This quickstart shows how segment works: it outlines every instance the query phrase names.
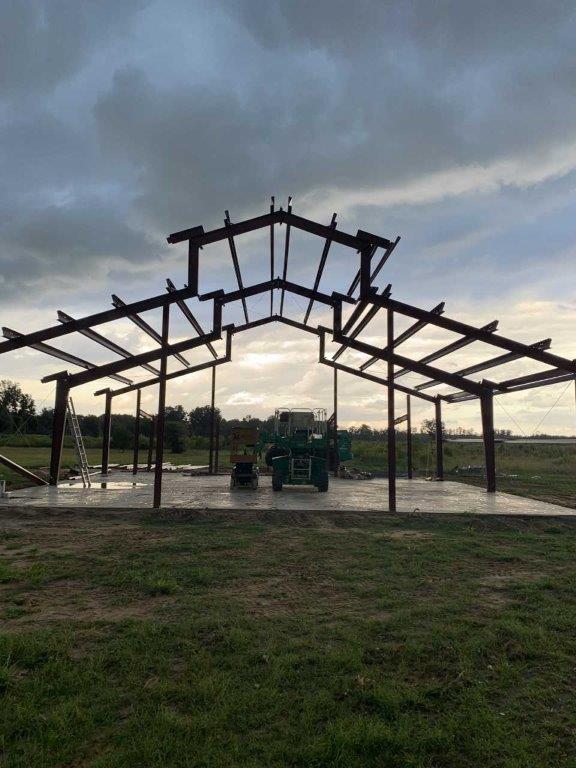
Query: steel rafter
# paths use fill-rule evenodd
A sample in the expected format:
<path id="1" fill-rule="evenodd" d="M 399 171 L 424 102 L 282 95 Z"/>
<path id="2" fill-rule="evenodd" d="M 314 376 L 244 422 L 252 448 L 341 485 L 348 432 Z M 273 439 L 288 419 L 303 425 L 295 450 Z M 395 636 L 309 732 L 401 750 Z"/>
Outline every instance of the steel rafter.
<path id="1" fill-rule="evenodd" d="M 204 336 L 205 332 L 188 306 L 183 300 L 177 300 L 176 304 L 184 316 L 189 322 L 197 333 Z M 166 281 L 167 285 L 167 291 L 174 294 L 177 290 L 173 282 L 168 277 Z M 218 357 L 217 353 L 211 344 L 207 344 L 207 347 L 214 358 Z"/>
<path id="2" fill-rule="evenodd" d="M 458 388 L 479 396 L 483 393 L 483 388 L 475 383 L 460 376 L 443 371 L 434 367 L 400 355 L 392 351 L 387 353 L 382 349 L 365 343 L 359 342 L 351 337 L 340 333 L 334 333 L 334 341 L 347 346 L 358 351 L 385 361 L 391 361 L 396 365 L 402 366 L 422 375 L 437 379 L 450 386 Z"/>
<path id="3" fill-rule="evenodd" d="M 166 381 L 185 376 L 231 361 L 231 353 L 232 335 L 229 328 L 226 337 L 226 347 L 225 356 L 212 360 L 170 373 L 165 376 Z M 104 389 L 96 391 L 93 396 L 104 395 L 108 393 L 113 397 L 140 390 L 159 383 L 161 376 L 157 377 L 133 384 L 116 390 Z M 142 411 L 141 412 L 149 418 L 153 418 Z"/>
<path id="4" fill-rule="evenodd" d="M 325 354 L 325 342 L 326 334 L 332 332 L 328 329 L 324 328 L 320 328 L 320 349 L 319 362 L 334 369 L 349 373 L 359 378 L 386 386 L 389 384 L 388 380 L 374 375 L 362 372 L 362 371 L 327 358 Z M 435 404 L 436 398 L 417 391 L 411 388 L 398 384 L 394 384 L 395 389 L 408 395 L 413 395 L 418 398 Z"/>
<path id="5" fill-rule="evenodd" d="M 215 300 L 222 305 L 240 300 L 243 296 L 247 297 L 252 296 L 266 292 L 271 289 L 280 289 L 300 295 L 307 298 L 313 298 L 317 302 L 323 303 L 334 308 L 340 305 L 342 301 L 355 304 L 355 300 L 343 295 L 335 293 L 328 295 L 305 287 L 280 278 L 276 278 L 272 281 L 267 281 L 247 287 L 241 290 L 237 290 L 226 293 L 220 290 L 201 295 L 198 297 L 200 301 Z"/>
<path id="6" fill-rule="evenodd" d="M 369 306 L 368 311 L 364 317 L 353 330 L 351 330 L 354 323 L 359 315 L 355 316 L 354 311 L 342 329 L 343 334 L 350 332 L 351 338 L 356 338 L 367 326 L 380 310 L 379 306 Z M 346 351 L 346 346 L 340 346 L 331 358 L 335 361 Z M 367 305 L 365 301 L 360 300 L 357 307 L 361 307 L 361 313 L 365 309 Z M 389 295 L 391 291 L 391 284 L 387 285 L 384 291 L 384 295 Z"/>
<path id="7" fill-rule="evenodd" d="M 371 273 L 370 278 L 370 284 L 372 284 L 398 244 L 401 238 L 398 236 L 395 241 L 390 241 L 377 265 Z M 356 274 L 347 292 L 347 295 L 352 296 L 360 282 L 360 268 Z M 378 246 L 374 246 L 370 256 L 374 256 Z"/>
<path id="8" fill-rule="evenodd" d="M 286 224 L 284 256 L 283 269 L 283 273 L 282 277 L 283 283 L 281 291 L 280 307 L 279 314 L 283 315 L 285 292 L 286 290 L 285 285 L 287 277 L 290 242 L 291 225 L 289 220 Z M 291 202 L 292 198 L 288 197 L 287 213 L 291 215 L 292 207 Z"/>
<path id="9" fill-rule="evenodd" d="M 332 241 L 332 238 L 327 238 L 325 241 L 313 287 L 312 291 L 317 291 L 322 277 Z M 306 326 L 315 300 L 311 297 L 303 321 Z M 330 224 L 330 229 L 335 229 L 337 225 L 336 219 L 338 214 L 334 213 Z"/>
<path id="10" fill-rule="evenodd" d="M 395 348 L 413 336 L 428 325 L 427 321 L 420 320 L 411 325 L 394 339 L 394 348 Z M 432 313 L 437 314 L 441 314 L 444 312 L 445 302 L 441 302 L 431 310 Z M 378 358 L 372 357 L 361 366 L 361 370 L 365 370 L 369 367 L 378 362 Z"/>
<path id="11" fill-rule="evenodd" d="M 274 226 L 274 221 L 271 221 L 270 225 L 270 281 L 273 282 L 275 275 L 274 276 L 275 264 L 275 249 Z M 274 292 L 272 287 L 270 290 L 270 315 L 273 315 L 274 305 Z M 270 210 L 270 214 L 274 214 L 275 210 L 275 199 L 273 195 L 271 198 Z"/>
<path id="12" fill-rule="evenodd" d="M 523 358 L 524 355 L 517 353 L 505 353 L 505 354 L 494 357 L 479 363 L 468 366 L 457 371 L 455 373 L 462 376 L 470 375 L 475 373 L 493 368 Z M 531 348 L 545 350 L 550 348 L 551 344 L 551 339 L 546 339 L 530 345 Z M 440 385 L 441 382 L 430 380 L 417 385 L 416 389 L 421 390 Z"/>
<path id="13" fill-rule="evenodd" d="M 174 303 L 181 299 L 189 298 L 195 295 L 188 287 L 177 291 L 171 295 L 162 294 L 128 304 L 121 307 L 108 310 L 37 331 L 0 343 L 0 354 L 19 349 L 66 335 L 126 317 Z"/>
<path id="14" fill-rule="evenodd" d="M 443 316 L 435 315 L 431 312 L 427 311 L 406 303 L 382 296 L 372 296 L 370 301 L 384 307 L 389 308 L 398 313 L 419 320 L 426 320 L 429 324 L 464 335 L 469 338 L 489 344 L 540 362 L 558 369 L 562 372 L 569 373 L 576 373 L 576 362 L 570 361 L 557 355 L 541 350 L 535 349 L 527 345 L 497 334 L 488 332 L 470 325 Z"/>
<path id="15" fill-rule="evenodd" d="M 85 372 L 71 375 L 64 371 L 42 378 L 43 383 L 55 380 L 65 380 L 69 388 L 89 383 L 105 376 L 160 359 L 166 355 L 170 356 L 188 350 L 203 346 L 208 342 L 216 341 L 221 338 L 221 328 L 204 336 L 175 343 L 164 345 L 158 348 L 136 355 L 130 360 L 121 360 L 95 367 Z"/>
<path id="16" fill-rule="evenodd" d="M 98 366 L 74 355 L 41 342 L 29 345 L 32 349 L 62 360 L 87 370 L 94 370 Z M 9 339 L 16 339 L 20 338 L 24 335 L 9 328 L 3 327 L 3 335 Z M 117 374 L 110 374 L 110 377 L 122 383 L 131 384 L 133 381 Z"/>
<path id="17" fill-rule="evenodd" d="M 168 236 L 167 242 L 173 244 L 188 241 L 199 247 L 227 239 L 229 233 L 236 235 L 244 234 L 276 223 L 288 225 L 326 239 L 330 237 L 333 241 L 359 251 L 367 246 L 378 246 L 387 249 L 394 243 L 386 238 L 359 230 L 355 236 L 339 230 L 331 231 L 329 226 L 323 225 L 295 214 L 291 210 L 287 211 L 280 209 L 275 211 L 231 225 L 230 229 L 225 227 L 207 232 L 200 226 L 195 227 L 176 232 Z"/>
<path id="18" fill-rule="evenodd" d="M 239 290 L 243 292 L 243 283 L 239 261 L 234 240 L 234 236 L 231 232 L 232 224 L 230 218 L 229 211 L 226 209 L 224 224 L 229 233 L 228 236 L 228 241 L 237 282 Z M 246 322 L 249 322 L 248 309 L 247 310 L 246 298 L 242 296 L 241 301 Z"/>
<path id="19" fill-rule="evenodd" d="M 127 315 L 129 320 L 130 320 L 138 327 L 159 344 L 162 345 L 162 338 L 160 334 L 141 317 L 136 313 Z M 127 305 L 121 298 L 114 294 L 112 296 L 112 302 L 115 308 L 120 309 L 126 307 Z M 175 358 L 182 364 L 187 367 L 191 364 L 181 355 L 175 355 Z"/>
<path id="20" fill-rule="evenodd" d="M 83 329 L 78 332 L 86 337 L 113 352 L 125 358 L 130 358 L 134 354 L 97 332 L 91 329 Z M 61 310 L 57 310 L 57 315 L 59 322 L 64 323 L 74 322 L 74 318 Z M 155 375 L 159 375 L 159 370 L 147 364 L 141 366 L 149 372 Z"/>
<path id="21" fill-rule="evenodd" d="M 477 340 L 467 337 L 463 337 L 419 359 L 419 362 L 428 363 L 445 357 L 452 353 L 464 348 L 474 343 Z M 498 325 L 498 321 L 496 320 L 481 327 L 481 330 L 491 333 L 497 329 Z M 410 372 L 408 369 L 401 369 L 395 373 L 395 378 L 405 375 Z"/>

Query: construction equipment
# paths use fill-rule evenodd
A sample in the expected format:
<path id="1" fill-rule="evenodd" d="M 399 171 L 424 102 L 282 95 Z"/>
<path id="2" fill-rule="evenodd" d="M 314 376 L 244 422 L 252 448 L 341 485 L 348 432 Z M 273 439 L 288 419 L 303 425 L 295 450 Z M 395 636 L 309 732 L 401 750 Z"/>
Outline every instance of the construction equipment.
<path id="1" fill-rule="evenodd" d="M 71 432 L 77 457 L 82 481 L 85 488 L 91 487 L 90 477 L 86 452 L 81 432 L 73 402 L 70 396 L 67 402 L 67 414 Z"/>
<path id="2" fill-rule="evenodd" d="M 327 492 L 329 484 L 329 470 L 331 450 L 325 409 L 293 409 L 276 409 L 274 424 L 274 432 L 271 436 L 262 435 L 261 441 L 270 445 L 266 453 L 266 464 L 272 468 L 272 487 L 274 491 L 281 491 L 284 485 L 313 485 L 321 492 Z"/>
<path id="3" fill-rule="evenodd" d="M 231 446 L 230 461 L 233 465 L 230 482 L 230 488 L 242 487 L 254 489 L 258 487 L 259 472 L 258 463 L 259 441 L 259 432 L 257 427 L 233 427 L 231 435 Z"/>

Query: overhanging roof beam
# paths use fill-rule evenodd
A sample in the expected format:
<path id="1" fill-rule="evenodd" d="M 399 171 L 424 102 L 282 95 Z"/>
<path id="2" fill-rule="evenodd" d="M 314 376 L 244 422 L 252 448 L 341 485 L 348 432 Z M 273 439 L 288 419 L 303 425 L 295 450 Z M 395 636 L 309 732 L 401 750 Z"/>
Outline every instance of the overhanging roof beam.
<path id="1" fill-rule="evenodd" d="M 461 369 L 455 372 L 463 376 L 469 375 L 492 368 L 523 358 L 524 354 L 514 353 L 505 353 L 507 354 L 497 356 L 485 361 Z M 551 339 L 546 339 L 529 346 L 532 348 L 541 349 L 548 349 L 551 344 Z M 426 389 L 434 386 L 438 386 L 441 382 L 431 380 L 418 385 L 415 387 L 419 390 Z"/>
<path id="2" fill-rule="evenodd" d="M 142 318 L 137 314 L 129 314 L 128 317 L 133 323 L 158 343 L 162 344 L 162 339 L 159 333 Z M 117 309 L 126 307 L 127 305 L 121 298 L 113 294 L 112 297 L 112 303 Z M 187 367 L 191 364 L 181 355 L 175 355 L 175 358 L 182 364 Z"/>
<path id="3" fill-rule="evenodd" d="M 176 304 L 188 321 L 199 335 L 203 335 L 206 333 L 188 306 L 183 300 L 178 300 Z M 168 277 L 167 282 L 167 288 L 168 292 L 173 293 L 177 290 L 172 281 Z M 211 343 L 206 345 L 214 358 L 218 357 L 217 353 Z"/>
<path id="4" fill-rule="evenodd" d="M 234 240 L 234 235 L 230 232 L 231 224 L 229 212 L 226 209 L 225 214 L 225 227 L 228 231 L 228 241 L 232 259 L 237 282 L 239 290 L 243 291 L 243 284 L 240 266 Z M 245 296 L 242 296 L 241 300 L 246 322 L 249 322 L 249 318 Z"/>
<path id="5" fill-rule="evenodd" d="M 374 296 L 369 299 L 400 314 L 422 320 L 426 320 L 432 325 L 446 329 L 512 352 L 521 354 L 526 357 L 530 358 L 559 369 L 563 372 L 570 373 L 576 373 L 576 362 L 566 359 L 554 354 L 541 350 L 534 349 L 527 345 L 513 340 L 503 336 L 487 332 L 479 328 L 446 317 L 435 315 L 430 312 L 394 299 L 381 296 Z"/>
<path id="6" fill-rule="evenodd" d="M 346 372 L 359 378 L 386 386 L 388 385 L 388 380 L 366 373 L 360 371 L 351 367 L 330 360 L 321 354 L 319 362 L 341 371 Z M 394 388 L 398 391 L 413 396 L 431 403 L 436 403 L 436 398 L 423 394 L 405 386 L 394 384 Z"/>
<path id="7" fill-rule="evenodd" d="M 560 376 L 562 372 L 555 370 L 549 370 L 527 375 L 525 375 L 497 383 L 500 389 L 508 389 L 519 385 L 536 383 Z"/>
<path id="8" fill-rule="evenodd" d="M 95 367 L 83 373 L 68 375 L 64 371 L 41 379 L 43 383 L 65 377 L 69 386 L 73 387 L 92 382 L 100 378 L 149 362 L 160 359 L 164 354 L 175 355 L 181 352 L 203 346 L 208 342 L 215 341 L 221 337 L 221 330 L 216 330 L 202 337 L 198 337 L 167 345 L 164 349 L 160 347 L 134 356 L 131 360 L 122 360 Z"/>
<path id="9" fill-rule="evenodd" d="M 359 341 L 340 333 L 334 333 L 334 341 L 371 356 L 384 360 L 390 360 L 396 365 L 400 365 L 422 375 L 437 379 L 450 386 L 465 390 L 471 394 L 480 395 L 484 392 L 483 387 L 462 377 L 436 368 L 412 359 L 397 354 L 392 351 L 388 352 L 371 345 Z"/>
<path id="10" fill-rule="evenodd" d="M 228 332 L 226 338 L 226 351 L 225 356 L 212 360 L 170 373 L 166 375 L 166 381 L 184 376 L 222 364 L 231 360 L 231 333 Z M 117 390 L 111 391 L 111 396 L 116 396 L 129 393 L 138 390 L 160 383 L 160 377 L 155 377 Z M 103 389 L 95 392 L 95 396 L 105 394 L 111 390 Z M 153 417 L 141 410 L 142 414 L 149 418 Z"/>
<path id="11" fill-rule="evenodd" d="M 477 340 L 464 337 L 443 347 L 419 359 L 419 362 L 428 363 L 439 359 L 468 346 Z M 492 332 L 497 329 L 498 321 L 496 320 L 481 327 L 483 331 Z M 409 370 L 404 368 L 395 373 L 395 379 L 410 372 Z"/>
<path id="12" fill-rule="evenodd" d="M 99 333 L 91 329 L 81 329 L 79 333 L 115 353 L 127 359 L 132 357 L 132 353 L 122 347 Z M 57 315 L 59 322 L 66 323 L 74 321 L 74 318 L 61 310 L 57 310 Z M 159 375 L 161 371 L 145 363 L 142 367 L 149 372 L 155 375 Z"/>
<path id="13" fill-rule="evenodd" d="M 91 370 L 96 368 L 95 364 L 89 362 L 83 359 L 59 349 L 43 343 L 28 345 L 33 349 L 77 366 L 87 370 Z M 24 335 L 7 327 L 3 329 L 3 335 L 9 339 L 17 339 Z M 110 375 L 110 377 L 122 383 L 132 384 L 132 380 L 122 376 L 116 375 Z"/>
<path id="14" fill-rule="evenodd" d="M 565 374 L 556 377 L 520 385 L 494 392 L 494 394 L 507 394 L 534 388 L 572 381 L 576 380 L 576 375 L 572 374 Z"/>
<path id="15" fill-rule="evenodd" d="M 417 321 L 395 338 L 394 343 L 394 348 L 398 346 L 413 336 L 428 325 L 427 321 Z M 431 310 L 432 313 L 437 314 L 442 314 L 444 311 L 445 302 L 441 302 Z M 365 370 L 379 360 L 376 358 L 371 358 L 360 367 L 360 370 Z"/>
<path id="16" fill-rule="evenodd" d="M 329 236 L 325 241 L 318 268 L 316 276 L 314 281 L 313 290 L 317 291 L 322 277 L 328 255 L 332 241 L 332 240 Z M 314 299 L 310 299 L 304 318 L 303 323 L 306 325 L 313 307 Z M 335 229 L 337 225 L 336 219 L 337 214 L 333 213 L 332 219 L 329 226 L 331 230 Z"/>
<path id="17" fill-rule="evenodd" d="M 163 306 L 174 303 L 179 299 L 190 298 L 196 294 L 188 288 L 184 288 L 170 295 L 163 294 L 134 302 L 117 309 L 108 310 L 71 321 L 65 324 L 59 324 L 12 339 L 0 343 L 0 354 L 70 334 L 74 332 L 79 332 L 83 329 L 92 327 Z"/>

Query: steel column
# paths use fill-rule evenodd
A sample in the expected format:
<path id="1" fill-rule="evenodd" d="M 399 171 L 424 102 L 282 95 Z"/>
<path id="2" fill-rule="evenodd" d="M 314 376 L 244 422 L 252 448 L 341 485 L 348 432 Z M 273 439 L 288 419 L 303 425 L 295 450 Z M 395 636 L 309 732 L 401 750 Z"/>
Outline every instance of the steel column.
<path id="1" fill-rule="evenodd" d="M 193 293 L 193 295 L 197 295 L 198 291 L 199 263 L 199 246 L 190 240 L 188 242 L 188 287 Z"/>
<path id="2" fill-rule="evenodd" d="M 334 477 L 338 477 L 339 463 L 338 430 L 338 370 L 334 367 L 333 376 L 333 402 L 334 424 Z"/>
<path id="3" fill-rule="evenodd" d="M 388 396 L 387 462 L 388 466 L 388 488 L 389 512 L 396 512 L 396 437 L 394 419 L 394 412 L 395 408 L 394 397 L 395 394 L 393 381 L 394 379 L 394 364 L 390 355 L 387 362 Z M 393 310 L 387 309 L 387 343 L 391 350 L 394 340 L 394 317 Z"/>
<path id="4" fill-rule="evenodd" d="M 215 425 L 215 392 L 216 370 L 213 366 L 212 370 L 211 389 L 211 401 L 210 424 L 209 449 L 209 474 L 214 474 L 214 447 Z"/>
<path id="5" fill-rule="evenodd" d="M 215 445 L 214 465 L 215 469 L 214 474 L 218 475 L 219 467 L 219 459 L 220 437 L 220 428 L 221 418 L 217 416 L 216 422 Z"/>
<path id="6" fill-rule="evenodd" d="M 275 244 L 274 235 L 274 221 L 272 220 L 270 224 L 270 281 L 271 285 L 270 292 L 270 315 L 273 315 L 274 301 L 274 291 L 272 284 L 274 280 L 275 258 L 274 248 Z M 273 195 L 271 198 L 270 213 L 273 214 L 275 209 L 275 199 Z"/>
<path id="7" fill-rule="evenodd" d="M 407 432 L 407 475 L 408 479 L 413 479 L 413 469 L 412 446 L 412 432 L 411 409 L 411 399 L 409 394 L 406 398 Z"/>
<path id="8" fill-rule="evenodd" d="M 53 418 L 50 471 L 50 485 L 57 486 L 59 477 L 63 444 L 66 422 L 69 388 L 65 379 L 58 379 L 56 387 L 55 404 Z"/>
<path id="9" fill-rule="evenodd" d="M 141 390 L 137 389 L 136 408 L 135 426 L 134 433 L 134 443 L 133 466 L 133 475 L 136 475 L 138 471 L 139 449 L 140 432 L 141 406 Z"/>
<path id="10" fill-rule="evenodd" d="M 168 344 L 169 324 L 169 305 L 164 305 L 162 315 L 162 328 L 161 341 L 163 353 L 160 362 L 160 366 L 161 376 L 159 382 L 159 387 L 158 410 L 156 424 L 156 459 L 154 485 L 154 490 L 153 507 L 157 509 L 161 506 L 162 482 L 162 475 L 164 444 L 165 416 L 166 383 L 167 363 L 168 354 L 166 348 Z"/>
<path id="11" fill-rule="evenodd" d="M 156 417 L 152 416 L 151 420 L 149 442 L 148 448 L 147 467 L 147 471 L 150 472 L 152 467 L 154 446 L 154 440 L 156 425 Z"/>
<path id="12" fill-rule="evenodd" d="M 436 448 L 436 480 L 444 480 L 443 453 L 443 444 L 442 421 L 441 399 L 438 396 L 435 403 L 435 426 Z"/>
<path id="13" fill-rule="evenodd" d="M 496 488 L 495 450 L 494 427 L 493 396 L 492 390 L 488 390 L 480 399 L 482 423 L 486 470 L 486 489 L 488 493 L 494 493 Z"/>
<path id="14" fill-rule="evenodd" d="M 105 395 L 105 410 L 103 426 L 102 445 L 102 458 L 101 475 L 107 475 L 109 470 L 109 457 L 111 433 L 111 416 L 112 394 L 109 390 Z"/>
<path id="15" fill-rule="evenodd" d="M 362 248 L 360 254 L 360 264 L 359 297 L 361 299 L 368 299 L 370 295 L 371 279 L 371 259 L 375 249 L 371 246 Z"/>
<path id="16" fill-rule="evenodd" d="M 291 228 L 289 220 L 286 224 L 284 256 L 283 273 L 283 284 L 281 293 L 279 314 L 282 316 L 284 311 L 285 287 L 285 283 L 287 279 L 287 275 L 290 243 L 290 234 Z M 292 210 L 291 201 L 291 197 L 288 197 L 287 213 L 290 215 Z"/>

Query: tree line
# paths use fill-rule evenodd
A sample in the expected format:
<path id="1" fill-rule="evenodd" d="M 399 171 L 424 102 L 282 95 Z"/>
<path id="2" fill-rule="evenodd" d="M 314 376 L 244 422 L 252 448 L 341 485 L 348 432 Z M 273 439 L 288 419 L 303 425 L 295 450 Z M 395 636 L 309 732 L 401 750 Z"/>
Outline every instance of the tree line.
<path id="1" fill-rule="evenodd" d="M 9 380 L 0 380 L 0 435 L 50 435 L 52 430 L 53 409 L 45 407 L 38 411 L 32 397 L 24 392 L 17 383 Z M 182 452 L 187 447 L 205 447 L 209 438 L 212 422 L 212 413 L 209 405 L 198 406 L 188 411 L 182 405 L 166 406 L 166 445 L 176 452 Z M 132 445 L 136 417 L 132 414 L 114 414 L 112 419 L 111 442 L 113 448 L 129 449 Z M 222 416 L 220 409 L 215 408 L 215 419 L 219 419 L 219 433 L 225 443 L 233 428 L 237 426 L 253 426 L 265 431 L 273 431 L 273 414 L 262 420 L 249 414 L 240 419 L 227 419 Z M 77 415 L 83 436 L 89 438 L 102 438 L 104 415 Z M 347 428 L 353 438 L 364 441 L 380 441 L 386 438 L 386 429 L 379 429 L 366 424 Z M 435 434 L 436 426 L 434 419 L 426 419 L 414 431 L 432 438 Z M 443 434 L 451 436 L 477 436 L 473 430 L 460 427 L 448 428 L 442 423 Z M 147 445 L 151 432 L 151 420 L 142 418 L 141 431 L 143 445 Z M 498 437 L 512 437 L 512 430 L 496 430 Z"/>

